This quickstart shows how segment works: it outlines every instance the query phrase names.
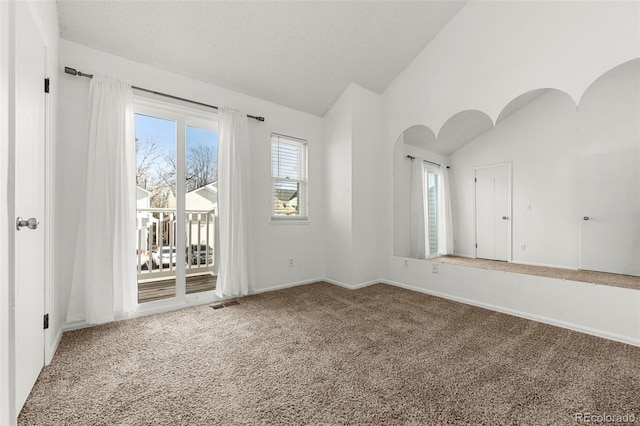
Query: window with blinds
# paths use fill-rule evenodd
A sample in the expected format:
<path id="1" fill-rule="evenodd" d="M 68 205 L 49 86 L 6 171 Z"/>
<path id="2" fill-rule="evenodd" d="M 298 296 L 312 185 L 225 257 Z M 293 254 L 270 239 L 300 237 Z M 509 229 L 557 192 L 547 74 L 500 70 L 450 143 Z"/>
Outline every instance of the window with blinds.
<path id="1" fill-rule="evenodd" d="M 304 140 L 278 134 L 272 132 L 271 139 L 271 165 L 272 187 L 272 220 L 287 219 L 295 219 L 304 220 L 308 219 L 307 166 L 307 142 Z"/>

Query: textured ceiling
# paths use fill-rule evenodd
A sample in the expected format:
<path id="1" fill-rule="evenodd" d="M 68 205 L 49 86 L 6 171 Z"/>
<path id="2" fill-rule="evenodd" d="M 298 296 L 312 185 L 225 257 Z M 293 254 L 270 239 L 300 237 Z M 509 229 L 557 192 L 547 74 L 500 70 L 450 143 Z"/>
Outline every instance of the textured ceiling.
<path id="1" fill-rule="evenodd" d="M 467 2 L 463 1 L 285 1 L 279 2 L 213 1 L 81 1 L 57 0 L 61 37 L 90 47 L 293 108 L 322 116 L 351 81 L 378 94 L 382 92 L 391 82 L 436 35 Z"/>

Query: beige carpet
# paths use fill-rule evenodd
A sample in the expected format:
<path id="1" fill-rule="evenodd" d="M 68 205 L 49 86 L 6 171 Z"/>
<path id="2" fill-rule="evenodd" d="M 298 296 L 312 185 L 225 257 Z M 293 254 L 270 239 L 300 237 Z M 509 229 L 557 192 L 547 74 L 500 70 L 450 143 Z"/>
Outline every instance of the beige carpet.
<path id="1" fill-rule="evenodd" d="M 19 425 L 162 425 L 307 424 L 315 425 L 366 424 L 575 424 L 575 413 L 619 415 L 632 414 L 640 420 L 640 348 L 634 347 L 382 284 L 350 291 L 323 282 L 240 299 L 240 304 L 216 310 L 203 306 L 65 333 L 52 364 L 44 369 L 20 416 Z"/>
<path id="2" fill-rule="evenodd" d="M 483 259 L 468 258 L 453 256 L 441 256 L 443 257 L 434 258 L 433 261 L 471 267 L 509 272 L 583 282 L 640 290 L 640 277 L 602 272 L 585 270 L 574 270 L 521 264 L 506 262 Z"/>

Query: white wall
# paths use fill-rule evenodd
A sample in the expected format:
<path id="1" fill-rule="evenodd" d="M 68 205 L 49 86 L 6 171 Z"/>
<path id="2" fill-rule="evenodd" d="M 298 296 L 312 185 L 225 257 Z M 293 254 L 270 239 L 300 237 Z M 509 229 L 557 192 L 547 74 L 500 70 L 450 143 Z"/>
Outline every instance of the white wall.
<path id="1" fill-rule="evenodd" d="M 325 232 L 324 242 L 325 252 L 324 277 L 336 282 L 351 283 L 353 278 L 351 267 L 353 261 L 352 254 L 352 201 L 353 197 L 351 180 L 352 176 L 352 151 L 351 147 L 352 129 L 352 95 L 351 90 L 347 89 L 341 95 L 325 116 L 324 172 L 323 177 L 325 188 L 324 198 Z"/>
<path id="2" fill-rule="evenodd" d="M 590 84 L 606 71 L 640 55 L 640 4 L 636 2 L 470 2 L 461 11 L 394 81 L 382 95 L 385 136 L 382 149 L 387 159 L 384 163 L 387 177 L 392 173 L 394 144 L 401 133 L 410 126 L 422 123 L 437 132 L 447 119 L 460 111 L 475 109 L 485 112 L 495 121 L 502 110 L 512 99 L 532 89 L 557 88 L 569 94 L 576 103 Z M 381 249 L 382 276 L 386 281 L 453 298 L 617 339 L 640 344 L 640 299 L 636 293 L 582 283 L 563 283 L 556 280 L 457 267 L 441 265 L 439 275 L 431 274 L 429 261 L 409 260 L 409 268 L 404 268 L 404 258 L 393 256 L 393 226 L 392 208 L 383 211 L 384 228 Z M 469 146 L 465 154 L 481 163 L 495 161 L 494 153 Z M 390 198 L 393 193 L 393 181 L 385 181 L 381 189 Z M 457 247 L 467 246 L 467 242 L 459 241 Z M 596 319 L 587 317 L 597 310 Z M 512 152 L 521 157 L 525 152 Z"/>
<path id="3" fill-rule="evenodd" d="M 251 143 L 251 156 L 247 159 L 251 165 L 252 215 L 253 279 L 252 291 L 263 291 L 270 288 L 322 278 L 324 258 L 322 239 L 323 221 L 322 209 L 323 191 L 322 119 L 318 117 L 167 72 L 139 63 L 62 40 L 60 44 L 60 65 L 72 67 L 87 73 L 102 73 L 130 81 L 133 85 L 219 106 L 229 105 L 251 114 L 265 116 L 265 123 L 249 120 L 249 131 Z M 56 147 L 57 159 L 56 199 L 58 208 L 56 218 L 58 263 L 57 276 L 60 287 L 58 293 L 59 321 L 65 321 L 73 269 L 74 248 L 78 215 L 78 191 L 85 161 L 85 136 L 88 123 L 87 109 L 89 80 L 62 73 L 59 90 L 65 95 L 60 100 L 59 139 Z M 309 224 L 271 225 L 270 138 L 271 131 L 306 139 L 309 143 Z M 289 257 L 295 257 L 295 266 L 289 267 Z"/>
<path id="4" fill-rule="evenodd" d="M 569 96 L 553 89 L 498 123 L 495 128 L 485 133 L 450 155 L 451 171 L 455 185 L 452 190 L 455 238 L 455 254 L 468 257 L 475 257 L 474 214 L 474 167 L 510 162 L 512 166 L 512 219 L 513 262 L 577 269 L 578 253 L 578 183 L 577 158 L 576 105 Z M 526 249 L 520 250 L 523 243 Z"/>
<path id="5" fill-rule="evenodd" d="M 427 125 L 437 134 L 445 121 L 457 112 L 469 109 L 476 109 L 487 113 L 495 122 L 500 112 L 512 99 L 532 89 L 545 88 L 556 88 L 567 92 L 577 102 L 588 86 L 607 70 L 640 55 L 640 3 L 621 1 L 548 1 L 473 1 L 468 3 L 438 35 L 393 82 L 384 93 L 383 101 L 388 119 L 387 140 L 393 140 L 409 126 L 417 124 Z"/>
<path id="6" fill-rule="evenodd" d="M 379 95 L 356 85 L 351 85 L 353 106 L 352 119 L 353 126 L 352 143 L 352 182 L 353 188 L 352 211 L 353 241 L 352 245 L 353 253 L 353 285 L 359 285 L 379 279 L 378 256 L 380 229 L 384 224 L 379 220 L 381 205 L 389 202 L 389 199 L 380 196 L 379 187 L 381 183 L 380 166 L 382 159 L 381 152 L 379 148 L 381 141 L 381 100 Z"/>
<path id="7" fill-rule="evenodd" d="M 439 264 L 439 272 L 435 275 L 431 270 L 432 261 L 409 259 L 409 268 L 404 268 L 404 258 L 395 257 L 391 261 L 391 269 L 395 272 L 395 280 L 383 280 L 390 284 L 506 313 L 640 346 L 640 294 L 638 290 L 578 282 L 447 264 Z"/>
<path id="8" fill-rule="evenodd" d="M 380 231 L 379 210 L 388 200 L 381 198 L 378 189 L 381 182 L 380 167 L 381 158 L 379 149 L 381 130 L 381 111 L 380 96 L 357 85 L 350 84 L 325 116 L 325 251 L 325 278 L 333 282 L 352 287 L 372 282 L 379 278 L 378 253 Z"/>

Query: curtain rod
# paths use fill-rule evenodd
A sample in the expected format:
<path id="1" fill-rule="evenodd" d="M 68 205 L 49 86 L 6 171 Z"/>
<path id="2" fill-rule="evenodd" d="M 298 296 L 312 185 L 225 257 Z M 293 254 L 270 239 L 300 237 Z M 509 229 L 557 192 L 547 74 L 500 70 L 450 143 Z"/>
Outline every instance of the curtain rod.
<path id="1" fill-rule="evenodd" d="M 441 164 L 440 164 L 426 160 L 423 160 L 423 162 L 429 163 L 435 165 L 439 167 L 441 167 Z M 406 158 L 413 160 L 415 159 L 415 157 L 410 155 L 406 155 Z M 445 167 L 448 169 L 451 167 L 447 166 Z"/>
<path id="2" fill-rule="evenodd" d="M 211 108 L 218 110 L 218 106 L 211 105 L 196 101 L 180 97 L 135 86 L 131 88 L 141 91 L 149 93 L 156 95 L 165 97 L 198 105 Z M 64 66 L 65 73 L 76 76 L 89 78 L 89 79 L 93 78 L 93 74 L 87 74 L 70 67 Z M 265 121 L 265 117 L 251 115 L 247 114 L 247 117 L 254 119 L 261 122 Z"/>

